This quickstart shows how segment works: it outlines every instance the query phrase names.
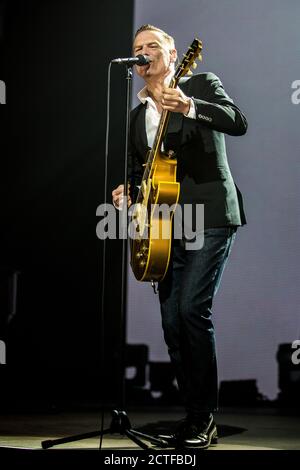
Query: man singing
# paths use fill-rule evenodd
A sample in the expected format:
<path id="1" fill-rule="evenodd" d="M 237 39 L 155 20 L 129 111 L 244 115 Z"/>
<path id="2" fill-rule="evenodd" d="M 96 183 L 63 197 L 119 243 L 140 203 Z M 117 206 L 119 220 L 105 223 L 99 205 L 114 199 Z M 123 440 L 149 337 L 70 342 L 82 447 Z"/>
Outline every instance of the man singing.
<path id="1" fill-rule="evenodd" d="M 172 446 L 204 449 L 217 442 L 217 430 L 213 415 L 218 408 L 218 386 L 215 339 L 212 318 L 213 299 L 218 289 L 223 271 L 232 247 L 238 227 L 245 224 L 241 195 L 234 183 L 227 160 L 224 134 L 239 136 L 245 134 L 247 129 L 246 118 L 225 91 L 219 78 L 212 73 L 201 73 L 183 80 L 176 89 L 167 87 L 174 73 L 177 54 L 173 38 L 161 29 L 151 25 L 143 25 L 134 35 L 133 54 L 149 56 L 150 64 L 136 67 L 137 74 L 145 81 L 145 87 L 139 92 L 138 97 L 141 103 L 131 112 L 130 153 L 129 177 L 131 184 L 131 195 L 134 195 L 134 188 L 139 185 L 147 152 L 152 146 L 162 111 L 167 109 L 171 114 L 164 146 L 175 151 L 177 159 L 177 179 L 180 184 L 180 206 L 204 204 L 204 244 L 200 249 L 190 250 L 186 239 L 173 240 L 171 258 L 167 275 L 159 285 L 159 295 L 164 336 L 175 372 L 179 388 L 185 402 L 186 416 L 173 434 L 162 436 Z M 114 205 L 120 206 L 123 196 L 123 186 L 121 185 L 112 192 Z"/>

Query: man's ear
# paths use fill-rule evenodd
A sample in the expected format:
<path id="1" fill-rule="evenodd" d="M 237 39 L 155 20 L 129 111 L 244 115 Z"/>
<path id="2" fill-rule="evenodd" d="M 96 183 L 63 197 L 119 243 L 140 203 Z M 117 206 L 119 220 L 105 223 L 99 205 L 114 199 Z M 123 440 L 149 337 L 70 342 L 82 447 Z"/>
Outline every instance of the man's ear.
<path id="1" fill-rule="evenodd" d="M 170 54 L 172 64 L 173 63 L 175 63 L 177 59 L 177 51 L 176 49 L 172 49 L 171 51 L 170 49 Z"/>

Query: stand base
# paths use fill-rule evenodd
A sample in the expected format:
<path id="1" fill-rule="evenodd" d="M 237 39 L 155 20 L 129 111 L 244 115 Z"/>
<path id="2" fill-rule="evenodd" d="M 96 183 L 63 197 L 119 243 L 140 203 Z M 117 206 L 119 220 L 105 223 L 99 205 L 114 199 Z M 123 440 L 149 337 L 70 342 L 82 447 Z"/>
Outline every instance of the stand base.
<path id="1" fill-rule="evenodd" d="M 140 432 L 135 430 L 131 426 L 130 421 L 125 411 L 121 410 L 112 410 L 112 420 L 109 428 L 102 431 L 94 431 L 82 434 L 73 435 L 65 438 L 61 438 L 52 440 L 46 440 L 41 442 L 42 448 L 47 449 L 57 445 L 80 440 L 99 436 L 107 434 L 116 434 L 125 435 L 135 443 L 143 449 L 148 449 L 151 447 L 144 443 L 141 439 L 146 440 L 153 444 L 155 444 L 162 448 L 165 448 L 169 446 L 165 440 L 159 439 L 149 435 Z"/>

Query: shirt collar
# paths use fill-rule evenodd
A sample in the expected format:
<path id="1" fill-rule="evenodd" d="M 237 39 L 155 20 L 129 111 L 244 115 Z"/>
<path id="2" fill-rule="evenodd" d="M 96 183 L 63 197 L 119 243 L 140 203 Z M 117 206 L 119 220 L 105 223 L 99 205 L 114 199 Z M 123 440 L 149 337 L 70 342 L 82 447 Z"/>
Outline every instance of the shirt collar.
<path id="1" fill-rule="evenodd" d="M 138 92 L 137 96 L 140 101 L 141 101 L 144 105 L 147 100 L 148 102 L 148 99 L 146 98 L 150 98 L 148 94 L 147 88 L 146 86 Z"/>

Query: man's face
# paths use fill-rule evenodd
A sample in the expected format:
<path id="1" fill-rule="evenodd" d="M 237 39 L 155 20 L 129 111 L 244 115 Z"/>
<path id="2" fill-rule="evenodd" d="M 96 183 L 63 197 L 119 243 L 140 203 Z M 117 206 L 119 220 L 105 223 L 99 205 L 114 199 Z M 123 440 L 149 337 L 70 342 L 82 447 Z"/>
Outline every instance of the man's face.
<path id="1" fill-rule="evenodd" d="M 177 55 L 176 50 L 172 49 L 168 41 L 164 38 L 160 32 L 154 31 L 142 31 L 135 38 L 133 46 L 133 54 L 136 56 L 140 54 L 149 56 L 151 60 L 150 64 L 143 66 L 136 66 L 137 74 L 146 80 L 148 78 L 164 78 L 174 69 L 174 65 Z"/>

